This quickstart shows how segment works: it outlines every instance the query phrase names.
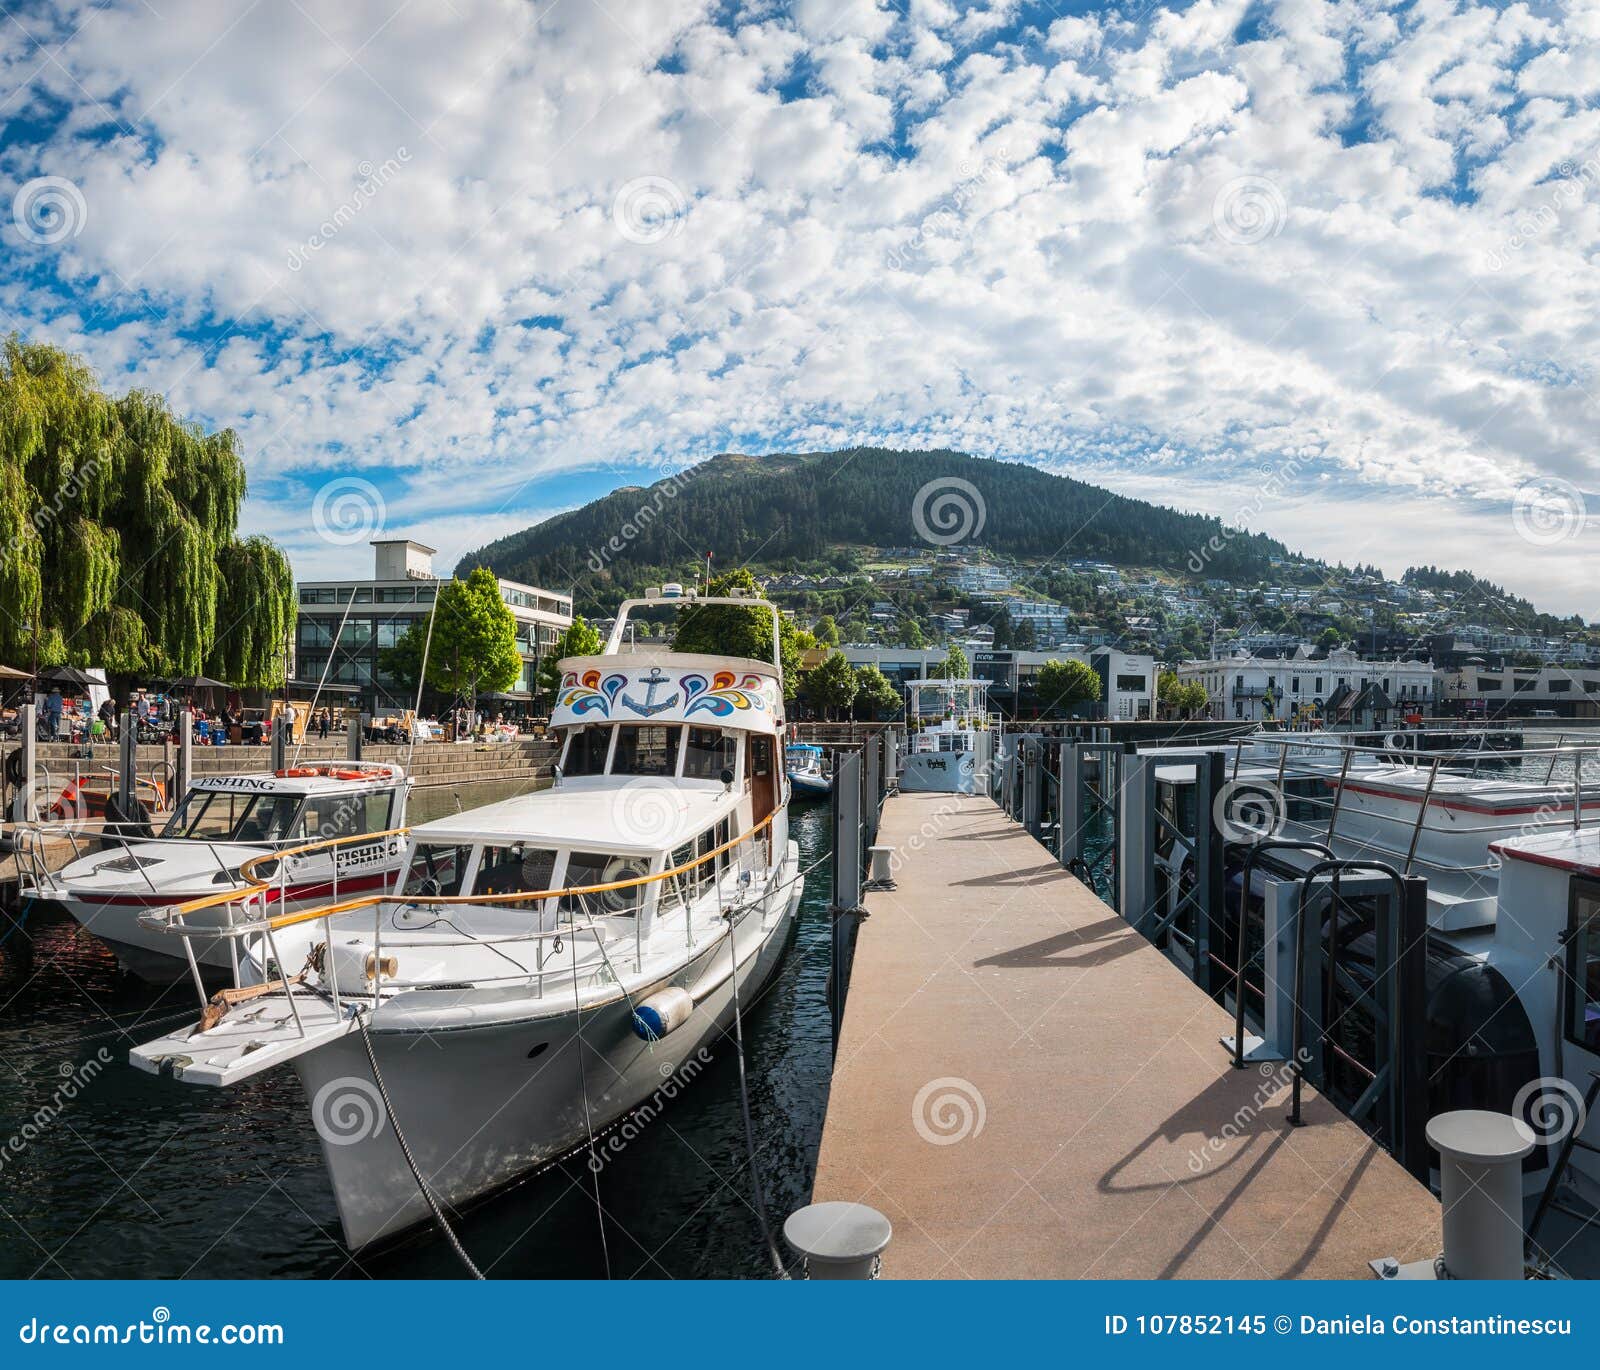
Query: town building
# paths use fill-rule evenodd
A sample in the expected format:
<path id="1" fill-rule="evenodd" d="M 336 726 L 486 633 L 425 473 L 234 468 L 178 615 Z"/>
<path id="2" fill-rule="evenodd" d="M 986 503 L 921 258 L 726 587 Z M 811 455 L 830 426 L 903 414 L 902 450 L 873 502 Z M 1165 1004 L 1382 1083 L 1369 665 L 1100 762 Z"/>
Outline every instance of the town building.
<path id="1" fill-rule="evenodd" d="M 1379 726 L 1409 714 L 1433 712 L 1435 693 L 1434 670 L 1429 663 L 1414 659 L 1395 661 L 1363 659 L 1350 649 L 1337 649 L 1319 659 L 1303 644 L 1286 657 L 1258 656 L 1242 652 L 1225 658 L 1184 662 L 1176 669 L 1181 682 L 1198 681 L 1207 690 L 1212 718 L 1231 721 L 1310 720 L 1353 722 L 1361 726 Z M 1332 718 L 1342 711 L 1350 717 Z"/>
<path id="2" fill-rule="evenodd" d="M 1600 670 L 1553 667 L 1532 668 L 1491 666 L 1479 660 L 1437 674 L 1440 711 L 1449 716 L 1526 718 L 1544 716 L 1567 718 L 1589 718 L 1600 716 Z"/>
<path id="3" fill-rule="evenodd" d="M 1100 720 L 1153 718 L 1157 669 L 1153 655 L 1077 646 L 1057 651 L 1014 651 L 977 649 L 971 653 L 972 675 L 990 681 L 989 700 L 994 707 L 1009 717 L 1033 718 L 1041 711 L 1036 682 L 1040 668 L 1048 660 L 1079 660 L 1090 666 L 1101 678 L 1101 698 L 1075 710 L 1080 716 Z M 941 672 L 947 649 L 868 644 L 846 646 L 842 650 L 853 666 L 873 664 L 899 686 L 911 679 Z"/>
<path id="4" fill-rule="evenodd" d="M 405 539 L 374 540 L 374 569 L 371 578 L 300 582 L 292 673 L 302 681 L 327 681 L 356 691 L 342 694 L 352 705 L 377 714 L 408 708 L 416 702 L 411 687 L 403 687 L 381 667 L 382 652 L 397 645 L 411 624 L 432 614 L 439 583 L 431 562 L 436 549 Z M 501 698 L 509 706 L 528 705 L 535 691 L 540 661 L 573 620 L 572 596 L 499 578 L 500 591 L 517 623 L 517 644 L 524 663 L 520 677 Z"/>

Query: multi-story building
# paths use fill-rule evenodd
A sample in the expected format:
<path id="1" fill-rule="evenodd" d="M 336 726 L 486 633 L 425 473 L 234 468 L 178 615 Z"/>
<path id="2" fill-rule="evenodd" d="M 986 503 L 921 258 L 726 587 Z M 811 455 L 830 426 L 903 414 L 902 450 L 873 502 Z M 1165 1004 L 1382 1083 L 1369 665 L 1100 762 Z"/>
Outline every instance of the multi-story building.
<path id="1" fill-rule="evenodd" d="M 298 587 L 294 674 L 303 681 L 326 680 L 356 690 L 352 702 L 376 714 L 412 706 L 415 697 L 382 669 L 382 652 L 397 645 L 411 624 L 431 615 L 440 582 L 431 565 L 435 549 L 411 540 L 374 540 L 374 570 L 371 578 L 301 582 Z M 531 702 L 541 660 L 572 621 L 572 597 L 499 578 L 501 594 L 516 621 L 518 650 L 523 659 L 523 672 L 502 698 L 513 704 Z"/>
<path id="2" fill-rule="evenodd" d="M 1009 587 L 1012 582 L 1012 576 L 1010 572 L 989 564 L 978 563 L 962 565 L 954 571 L 952 579 L 956 588 L 966 593 L 1003 590 Z"/>
<path id="3" fill-rule="evenodd" d="M 1438 690 L 1441 710 L 1454 716 L 1527 717 L 1543 715 L 1572 718 L 1600 717 L 1600 670 L 1553 667 L 1531 668 L 1489 666 L 1479 661 L 1470 661 L 1457 669 L 1438 673 Z"/>
<path id="4" fill-rule="evenodd" d="M 989 697 L 993 707 L 1010 716 L 1033 717 L 1041 708 L 1036 686 L 1039 669 L 1049 660 L 1079 660 L 1090 666 L 1101 677 L 1101 697 L 1081 710 L 1085 716 L 1106 720 L 1152 718 L 1157 671 L 1154 656 L 1109 649 L 1075 647 L 1056 651 L 1002 651 L 979 649 L 971 653 L 973 675 L 991 681 Z M 842 648 L 847 659 L 855 666 L 873 664 L 898 685 L 910 679 L 940 672 L 947 652 L 943 647 L 922 649 L 889 645 L 853 645 Z"/>
<path id="5" fill-rule="evenodd" d="M 1377 687 L 1393 713 L 1430 712 L 1435 698 L 1434 671 L 1429 663 L 1413 659 L 1395 661 L 1362 659 L 1349 649 L 1336 650 L 1318 659 L 1302 644 L 1291 657 L 1261 657 L 1240 653 L 1227 658 L 1184 662 L 1176 669 L 1181 681 L 1199 681 L 1208 692 L 1212 718 L 1249 721 L 1282 720 L 1321 715 L 1330 701 L 1358 696 L 1368 685 Z"/>

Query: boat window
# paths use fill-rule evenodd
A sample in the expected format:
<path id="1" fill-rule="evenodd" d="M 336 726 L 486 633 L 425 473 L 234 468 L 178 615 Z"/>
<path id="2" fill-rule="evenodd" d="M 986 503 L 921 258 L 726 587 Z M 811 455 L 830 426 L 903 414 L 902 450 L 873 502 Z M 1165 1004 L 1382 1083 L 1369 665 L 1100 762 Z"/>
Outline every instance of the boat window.
<path id="1" fill-rule="evenodd" d="M 503 895 L 524 892 L 541 892 L 553 889 L 555 878 L 555 851 L 522 843 L 515 843 L 505 846 L 487 846 L 483 849 L 472 891 L 475 895 Z"/>
<path id="2" fill-rule="evenodd" d="M 684 774 L 686 778 L 719 779 L 723 770 L 734 770 L 737 750 L 736 739 L 720 730 L 690 727 Z"/>
<path id="3" fill-rule="evenodd" d="M 347 792 L 307 796 L 301 824 L 301 834 L 304 841 L 315 842 L 355 836 L 368 831 L 367 794 Z"/>
<path id="4" fill-rule="evenodd" d="M 162 837 L 208 841 L 281 842 L 290 835 L 302 798 L 296 795 L 191 790 L 183 799 L 162 831 Z"/>
<path id="5" fill-rule="evenodd" d="M 366 795 L 365 830 L 369 832 L 382 832 L 390 829 L 395 790 L 380 790 Z"/>
<path id="6" fill-rule="evenodd" d="M 1600 885 L 1574 879 L 1570 920 L 1569 961 L 1567 985 L 1566 1036 L 1591 1051 L 1600 1049 Z"/>
<path id="7" fill-rule="evenodd" d="M 565 776 L 590 776 L 603 774 L 612 731 L 610 727 L 589 725 L 578 729 L 571 734 L 563 769 Z"/>
<path id="8" fill-rule="evenodd" d="M 570 853 L 562 883 L 565 888 L 582 887 L 635 879 L 650 874 L 646 858 L 603 853 L 574 852 Z M 649 886 L 636 885 L 624 889 L 603 891 L 582 895 L 564 895 L 560 902 L 561 910 L 568 912 L 602 914 L 634 913 L 642 903 Z"/>
<path id="9" fill-rule="evenodd" d="M 403 887 L 403 894 L 419 897 L 450 896 L 460 894 L 471 850 L 470 846 L 439 844 L 420 844 L 413 854 Z"/>
<path id="10" fill-rule="evenodd" d="M 682 730 L 680 726 L 645 725 L 641 726 L 622 726 L 619 730 L 616 751 L 612 766 L 612 774 L 655 776 L 674 776 L 676 772 Z"/>

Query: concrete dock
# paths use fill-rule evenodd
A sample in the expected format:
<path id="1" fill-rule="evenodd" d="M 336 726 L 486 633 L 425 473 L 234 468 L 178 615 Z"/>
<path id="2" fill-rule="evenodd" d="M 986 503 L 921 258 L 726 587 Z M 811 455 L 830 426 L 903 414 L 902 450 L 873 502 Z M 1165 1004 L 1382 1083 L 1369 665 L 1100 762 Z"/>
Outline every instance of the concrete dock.
<path id="1" fill-rule="evenodd" d="M 887 1214 L 895 1230 L 882 1270 L 888 1278 L 1370 1278 L 1369 1258 L 1431 1258 L 1441 1246 L 1439 1201 L 1352 1123 L 1310 1090 L 1302 1129 L 1286 1125 L 1288 1076 L 1283 1067 L 1234 1070 L 1218 1038 L 1232 1033 L 1231 1017 L 986 797 L 903 793 L 886 802 L 878 842 L 897 849 L 896 890 L 868 894 L 853 966 L 814 1190 L 816 1200 L 860 1200 Z"/>

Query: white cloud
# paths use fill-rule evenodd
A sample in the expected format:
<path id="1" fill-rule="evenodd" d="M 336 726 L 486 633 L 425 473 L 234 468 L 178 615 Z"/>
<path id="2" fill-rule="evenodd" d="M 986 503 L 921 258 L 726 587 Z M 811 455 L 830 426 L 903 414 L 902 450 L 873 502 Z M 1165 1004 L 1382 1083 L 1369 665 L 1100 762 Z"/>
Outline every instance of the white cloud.
<path id="1" fill-rule="evenodd" d="M 238 428 L 258 483 L 250 517 L 293 542 L 315 471 L 382 469 L 421 537 L 492 536 L 530 521 L 548 475 L 735 446 L 818 446 L 886 438 L 1116 472 L 1154 498 L 1188 502 L 1231 462 L 1299 454 L 1342 493 L 1304 533 L 1392 527 L 1399 559 L 1424 542 L 1392 524 L 1397 508 L 1500 547 L 1468 509 L 1506 502 L 1522 479 L 1543 472 L 1594 488 L 1596 241 L 1600 221 L 1600 10 L 1487 5 L 1204 1 L 1127 20 L 1111 10 L 1039 25 L 1017 3 L 748 3 L 730 25 L 710 0 L 530 6 L 503 0 L 240 9 L 176 0 L 153 10 L 133 1 L 57 10 L 0 31 L 8 136 L 0 142 L 0 193 L 38 174 L 71 177 L 90 206 L 81 234 L 52 249 L 0 229 L 2 322 L 85 351 L 111 384 L 157 387 L 180 409 Z M 1600 601 L 1570 548 L 1487 568 L 1593 614 Z M 618 232 L 617 195 L 647 177 L 666 184 L 663 215 Z M 1217 200 L 1242 181 L 1258 187 L 1237 224 Z"/>

